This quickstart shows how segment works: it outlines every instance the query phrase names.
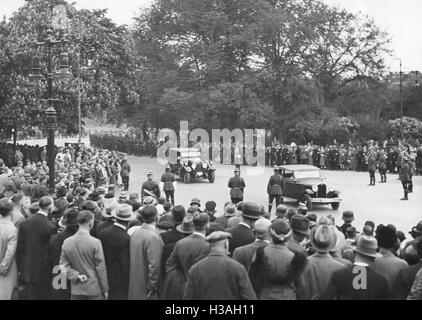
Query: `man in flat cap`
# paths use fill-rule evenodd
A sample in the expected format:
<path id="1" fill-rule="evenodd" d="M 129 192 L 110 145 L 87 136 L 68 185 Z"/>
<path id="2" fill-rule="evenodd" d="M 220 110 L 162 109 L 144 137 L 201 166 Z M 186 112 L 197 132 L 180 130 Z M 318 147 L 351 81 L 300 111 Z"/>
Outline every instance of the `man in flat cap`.
<path id="1" fill-rule="evenodd" d="M 229 179 L 228 186 L 231 189 L 230 194 L 231 202 L 236 205 L 238 203 L 242 201 L 243 201 L 243 196 L 245 185 L 244 179 L 240 176 L 240 169 L 236 167 L 234 171 L 234 176 Z"/>
<path id="2" fill-rule="evenodd" d="M 189 271 L 183 297 L 184 300 L 256 300 L 256 296 L 245 268 L 238 262 L 232 259 L 227 256 L 229 245 L 228 239 L 232 236 L 230 233 L 222 231 L 215 231 L 205 238 L 210 244 L 210 252 L 207 257 L 193 265 Z"/>

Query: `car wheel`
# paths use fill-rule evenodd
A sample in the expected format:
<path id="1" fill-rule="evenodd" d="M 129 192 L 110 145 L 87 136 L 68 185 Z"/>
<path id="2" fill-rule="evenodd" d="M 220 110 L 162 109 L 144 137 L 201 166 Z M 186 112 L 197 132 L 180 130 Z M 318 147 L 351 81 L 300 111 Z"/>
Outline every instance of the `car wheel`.
<path id="1" fill-rule="evenodd" d="M 308 211 L 312 211 L 313 207 L 312 201 L 310 196 L 307 194 L 306 193 L 303 197 L 303 201 L 302 201 L 306 206 L 308 210 Z"/>
<path id="2" fill-rule="evenodd" d="M 209 176 L 208 178 L 210 183 L 214 183 L 215 179 L 215 173 L 216 172 L 212 171 L 210 173 L 209 171 Z"/>
<path id="3" fill-rule="evenodd" d="M 334 202 L 336 203 L 331 203 L 331 206 L 333 210 L 338 210 L 340 205 L 340 202 Z"/>
<path id="4" fill-rule="evenodd" d="M 189 184 L 191 179 L 190 173 L 186 172 L 185 172 L 183 177 L 184 183 Z"/>

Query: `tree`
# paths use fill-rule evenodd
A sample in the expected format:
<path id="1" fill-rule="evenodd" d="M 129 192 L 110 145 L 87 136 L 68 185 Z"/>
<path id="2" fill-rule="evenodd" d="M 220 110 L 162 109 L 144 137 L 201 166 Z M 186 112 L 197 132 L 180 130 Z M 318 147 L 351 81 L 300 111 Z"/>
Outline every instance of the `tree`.
<path id="1" fill-rule="evenodd" d="M 61 49 L 69 54 L 72 72 L 75 77 L 67 83 L 54 81 L 55 95 L 60 101 L 56 106 L 59 128 L 70 133 L 76 131 L 77 117 L 77 57 L 79 52 L 83 63 L 89 63 L 92 67 L 87 71 L 81 71 L 83 116 L 90 112 L 109 112 L 118 109 L 120 105 L 139 105 L 139 94 L 137 84 L 139 65 L 135 55 L 133 38 L 126 26 L 118 26 L 105 16 L 107 10 L 77 10 L 74 5 L 62 0 L 29 0 L 11 17 L 9 22 L 3 21 L 0 28 L 0 40 L 2 44 L 0 51 L 1 65 L 0 89 L 4 98 L 0 101 L 1 127 L 10 132 L 11 128 L 22 130 L 34 126 L 44 126 L 45 122 L 44 110 L 47 104 L 43 102 L 46 93 L 42 86 L 29 84 L 28 77 L 31 70 L 31 58 L 36 53 L 45 61 L 45 50 L 34 48 L 34 42 L 44 40 L 47 30 L 53 26 L 52 10 L 60 4 L 64 10 L 64 19 L 68 21 L 62 29 L 54 28 L 54 37 L 69 40 Z M 55 55 L 60 52 L 60 47 L 54 50 Z"/>

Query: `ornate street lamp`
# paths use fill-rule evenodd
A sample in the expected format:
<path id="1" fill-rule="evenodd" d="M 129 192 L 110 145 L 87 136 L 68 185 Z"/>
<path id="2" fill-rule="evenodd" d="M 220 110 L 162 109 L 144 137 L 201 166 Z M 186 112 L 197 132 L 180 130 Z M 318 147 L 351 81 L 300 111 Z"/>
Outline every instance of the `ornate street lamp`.
<path id="1" fill-rule="evenodd" d="M 47 55 L 46 63 L 47 67 L 47 72 L 45 76 L 42 74 L 41 61 L 40 56 L 34 56 L 32 62 L 32 72 L 29 76 L 30 81 L 38 81 L 47 80 L 48 109 L 46 111 L 47 129 L 48 133 L 47 150 L 49 173 L 49 189 L 52 194 L 55 189 L 55 153 L 54 151 L 55 145 L 54 141 L 55 137 L 57 114 L 53 104 L 59 100 L 54 99 L 53 84 L 53 80 L 55 79 L 63 81 L 71 79 L 73 76 L 69 68 L 69 58 L 67 53 L 61 53 L 59 59 L 59 70 L 55 74 L 53 71 L 53 46 L 61 45 L 65 43 L 64 41 L 54 39 L 52 30 L 48 29 L 47 32 L 47 38 L 42 42 L 35 43 L 37 47 L 44 47 Z"/>

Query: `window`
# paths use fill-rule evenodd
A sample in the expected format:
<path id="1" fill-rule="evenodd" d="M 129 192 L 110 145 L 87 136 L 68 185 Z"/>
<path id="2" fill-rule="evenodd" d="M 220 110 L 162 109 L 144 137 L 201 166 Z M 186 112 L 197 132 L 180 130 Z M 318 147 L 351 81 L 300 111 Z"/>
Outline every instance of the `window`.
<path id="1" fill-rule="evenodd" d="M 294 174 L 294 175 L 296 179 L 313 178 L 320 178 L 320 171 L 316 170 L 312 171 L 296 171 Z"/>
<path id="2" fill-rule="evenodd" d="M 288 170 L 285 170 L 283 173 L 283 177 L 286 178 L 293 178 L 293 172 Z"/>

